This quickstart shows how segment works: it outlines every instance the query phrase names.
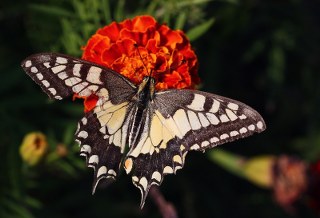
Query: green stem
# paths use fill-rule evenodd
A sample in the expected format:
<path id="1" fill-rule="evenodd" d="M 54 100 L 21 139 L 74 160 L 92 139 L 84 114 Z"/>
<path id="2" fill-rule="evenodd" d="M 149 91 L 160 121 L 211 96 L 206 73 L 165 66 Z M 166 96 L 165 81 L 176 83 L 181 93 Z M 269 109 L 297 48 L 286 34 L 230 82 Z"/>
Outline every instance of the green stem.
<path id="1" fill-rule="evenodd" d="M 236 175 L 240 177 L 245 177 L 243 170 L 243 164 L 245 163 L 246 159 L 243 157 L 242 156 L 233 154 L 229 152 L 224 151 L 220 149 L 214 149 L 208 153 L 208 155 L 209 159 L 213 161 L 217 164 L 231 173 Z"/>

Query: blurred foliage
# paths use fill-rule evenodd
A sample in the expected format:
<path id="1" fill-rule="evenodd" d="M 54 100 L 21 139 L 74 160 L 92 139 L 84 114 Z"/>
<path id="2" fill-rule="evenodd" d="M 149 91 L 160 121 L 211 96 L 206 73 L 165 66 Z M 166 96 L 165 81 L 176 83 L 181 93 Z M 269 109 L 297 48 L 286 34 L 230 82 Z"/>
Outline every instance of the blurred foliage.
<path id="1" fill-rule="evenodd" d="M 76 56 L 81 56 L 81 48 L 89 37 L 99 28 L 113 21 L 119 21 L 140 14 L 150 14 L 156 17 L 160 23 L 165 22 L 173 28 L 184 29 L 192 41 L 200 62 L 200 73 L 203 83 L 203 90 L 234 98 L 247 103 L 260 112 L 265 118 L 268 128 L 265 133 L 224 145 L 223 148 L 245 156 L 269 154 L 289 154 L 298 156 L 306 161 L 312 162 L 319 159 L 320 147 L 320 76 L 320 54 L 319 3 L 314 0 L 259 1 L 247 0 L 243 1 L 169 0 L 140 1 L 76 0 L 41 1 L 37 0 L 20 0 L 16 1 L 2 1 L 0 11 L 1 34 L 0 55 L 0 69 L 2 80 L 0 91 L 2 98 L 0 110 L 0 153 L 1 157 L 0 174 L 0 217 L 129 217 L 159 217 L 158 211 L 149 199 L 141 212 L 138 206 L 140 193 L 132 184 L 129 177 L 121 175 L 115 183 L 107 188 L 102 188 L 92 197 L 90 191 L 92 172 L 85 167 L 84 160 L 78 157 L 78 147 L 73 141 L 73 133 L 84 110 L 79 102 L 66 101 L 53 102 L 28 78 L 20 67 L 20 63 L 26 56 L 36 52 L 47 51 L 56 51 Z M 275 204 L 270 193 L 235 177 L 217 166 L 202 153 L 193 153 L 188 155 L 185 167 L 175 176 L 167 176 L 161 188 L 166 198 L 174 203 L 181 217 L 292 217 Z M 48 137 L 49 150 L 43 161 L 33 167 L 29 166 L 22 162 L 19 153 L 19 147 L 25 135 L 34 131 L 41 131 Z M 296 217 L 316 217 L 313 211 L 302 206 L 297 211 Z M 60 145 L 66 150 L 67 156 L 56 151 Z"/>
<path id="2" fill-rule="evenodd" d="M 82 51 L 79 49 L 86 44 L 86 42 L 96 30 L 114 21 L 120 22 L 127 18 L 131 18 L 139 14 L 148 14 L 152 15 L 161 23 L 166 23 L 176 29 L 182 29 L 187 26 L 189 30 L 187 33 L 191 39 L 196 39 L 207 31 L 213 24 L 213 18 L 205 20 L 203 9 L 206 2 L 210 2 L 205 0 L 198 1 L 186 0 L 172 1 L 166 0 L 133 2 L 122 0 L 116 1 L 100 0 L 86 0 L 80 1 L 74 0 L 64 4 L 48 4 L 38 3 L 30 4 L 30 9 L 39 15 L 52 16 L 60 24 L 53 28 L 41 20 L 37 19 L 39 16 L 34 16 L 29 25 L 36 27 L 41 31 L 30 32 L 30 38 L 36 40 L 37 46 L 44 44 L 47 49 L 48 42 L 50 42 L 52 51 L 60 51 L 62 50 L 71 55 L 77 56 L 81 56 Z M 53 38 L 58 35 L 61 37 L 52 44 Z M 38 38 L 38 34 L 48 36 L 43 38 Z"/>

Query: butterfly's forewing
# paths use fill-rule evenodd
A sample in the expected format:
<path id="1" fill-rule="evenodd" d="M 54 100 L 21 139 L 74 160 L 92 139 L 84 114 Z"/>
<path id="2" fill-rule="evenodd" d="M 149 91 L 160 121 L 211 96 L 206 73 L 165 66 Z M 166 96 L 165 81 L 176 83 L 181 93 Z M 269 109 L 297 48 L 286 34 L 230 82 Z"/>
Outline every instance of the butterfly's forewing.
<path id="1" fill-rule="evenodd" d="M 28 57 L 23 61 L 21 65 L 26 72 L 43 90 L 50 98 L 60 99 L 76 94 L 82 97 L 87 97 L 94 94 L 106 100 L 111 99 L 119 102 L 123 101 L 122 95 L 130 95 L 135 88 L 135 86 L 118 73 L 115 72 L 110 69 L 94 64 L 94 63 L 71 57 L 66 55 L 54 53 L 40 53 Z M 108 91 L 112 89 L 112 93 Z"/>
<path id="2" fill-rule="evenodd" d="M 106 178 L 108 182 L 114 180 L 118 173 L 124 149 L 125 143 L 123 139 L 126 135 L 123 128 L 128 104 L 127 101 L 135 92 L 136 87 L 119 74 L 107 68 L 79 59 L 73 58 L 63 54 L 47 53 L 43 53 L 33 55 L 27 58 L 22 62 L 22 66 L 27 73 L 44 91 L 51 98 L 60 99 L 77 94 L 78 96 L 87 97 L 93 94 L 99 97 L 96 107 L 91 111 L 85 114 L 78 124 L 78 128 L 75 136 L 81 147 L 81 155 L 86 157 L 88 166 L 94 168 L 94 174 L 93 193 L 100 179 Z"/>
<path id="3" fill-rule="evenodd" d="M 143 206 L 145 198 L 150 188 L 153 184 L 160 185 L 163 180 L 163 175 L 174 173 L 183 167 L 187 152 L 191 150 L 198 150 L 203 151 L 214 146 L 252 135 L 254 132 L 259 133 L 265 129 L 265 124 L 263 118 L 254 110 L 248 106 L 240 102 L 220 96 L 195 90 L 170 90 L 156 93 L 155 97 L 150 105 L 151 110 L 150 117 L 148 138 L 143 140 L 140 145 L 134 150 L 128 153 L 128 156 L 125 162 L 130 165 L 133 183 L 139 188 L 142 194 L 142 199 L 141 206 Z"/>
<path id="4" fill-rule="evenodd" d="M 160 113 L 165 117 L 171 117 L 175 122 L 176 126 L 170 126 L 176 132 L 177 132 L 181 142 L 185 144 L 187 150 L 204 150 L 224 143 L 233 141 L 237 139 L 246 137 L 256 133 L 262 132 L 266 128 L 265 123 L 260 114 L 250 107 L 241 102 L 224 97 L 209 93 L 193 90 L 172 90 L 158 93 L 155 98 L 155 103 Z"/>

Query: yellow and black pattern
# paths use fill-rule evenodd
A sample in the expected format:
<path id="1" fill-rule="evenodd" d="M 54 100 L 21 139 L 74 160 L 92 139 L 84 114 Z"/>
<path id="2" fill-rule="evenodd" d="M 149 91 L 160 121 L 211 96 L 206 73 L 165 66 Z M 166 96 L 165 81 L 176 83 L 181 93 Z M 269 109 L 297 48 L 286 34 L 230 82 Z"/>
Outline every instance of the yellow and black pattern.
<path id="1" fill-rule="evenodd" d="M 27 73 L 44 91 L 50 98 L 61 99 L 75 94 L 85 97 L 94 94 L 99 98 L 95 108 L 86 114 L 79 122 L 75 137 L 81 147 L 80 154 L 86 157 L 87 166 L 94 169 L 93 193 L 101 179 L 105 179 L 109 182 L 114 181 L 118 175 L 122 165 L 127 173 L 131 175 L 133 184 L 141 190 L 141 208 L 143 206 L 149 190 L 152 185 L 160 185 L 167 174 L 173 174 L 184 166 L 186 156 L 189 151 L 203 151 L 212 147 L 263 131 L 266 127 L 262 117 L 255 110 L 240 102 L 221 96 L 194 90 L 170 90 L 155 92 L 155 80 L 151 77 L 145 77 L 142 83 L 137 87 L 121 75 L 107 68 L 85 61 L 60 54 L 44 53 L 30 56 L 21 65 Z"/>

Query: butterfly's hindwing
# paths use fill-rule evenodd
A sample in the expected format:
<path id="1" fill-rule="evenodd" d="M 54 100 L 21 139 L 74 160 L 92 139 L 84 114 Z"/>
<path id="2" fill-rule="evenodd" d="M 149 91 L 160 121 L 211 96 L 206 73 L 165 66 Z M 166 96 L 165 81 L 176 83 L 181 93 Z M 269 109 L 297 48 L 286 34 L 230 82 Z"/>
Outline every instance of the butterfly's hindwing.
<path id="1" fill-rule="evenodd" d="M 164 175 L 174 173 L 184 165 L 184 160 L 187 150 L 183 150 L 183 145 L 179 144 L 174 132 L 162 123 L 166 120 L 161 114 L 154 110 L 155 109 L 151 106 L 147 108 L 143 118 L 146 118 L 141 123 L 143 129 L 137 144 L 132 145 L 128 153 L 124 162 L 124 167 L 127 173 L 132 175 L 133 184 L 140 189 L 142 197 L 140 206 L 143 207 L 148 191 L 152 185 L 159 185 L 163 182 Z"/>
<path id="2" fill-rule="evenodd" d="M 120 146 L 115 144 L 113 140 L 110 141 L 110 135 L 104 132 L 96 116 L 93 112 L 89 112 L 79 121 L 78 125 L 78 129 L 75 135 L 76 140 L 79 144 L 81 148 L 80 151 L 80 155 L 86 157 L 86 162 L 88 167 L 92 167 L 94 171 L 93 194 L 98 184 L 101 179 L 105 178 L 108 183 L 114 181 L 119 173 L 119 169 L 121 161 L 123 154 L 123 150 Z"/>
<path id="3" fill-rule="evenodd" d="M 106 100 L 111 99 L 115 101 L 122 101 L 121 96 L 123 95 L 127 96 L 133 93 L 136 87 L 121 75 L 107 68 L 86 61 L 61 54 L 51 53 L 41 53 L 30 56 L 22 62 L 22 66 L 27 73 L 44 91 L 50 98 L 60 99 L 76 94 L 81 97 L 87 97 L 94 94 L 105 99 Z"/>
<path id="4" fill-rule="evenodd" d="M 132 181 L 134 185 L 140 189 L 141 195 L 141 202 L 140 207 L 143 207 L 145 200 L 150 189 L 152 185 L 160 185 L 164 179 L 164 175 L 175 173 L 177 170 L 183 168 L 185 156 L 187 153 L 186 149 L 185 151 L 181 150 L 181 145 L 175 144 L 178 142 L 174 139 L 172 139 L 166 144 L 169 147 L 163 148 L 156 147 L 150 149 L 150 152 L 146 153 L 141 153 L 136 157 L 128 155 L 124 163 L 127 173 L 130 172 L 132 176 Z M 149 148 L 154 145 L 148 140 L 144 145 L 145 148 Z M 129 167 L 130 171 L 127 170 Z"/>

